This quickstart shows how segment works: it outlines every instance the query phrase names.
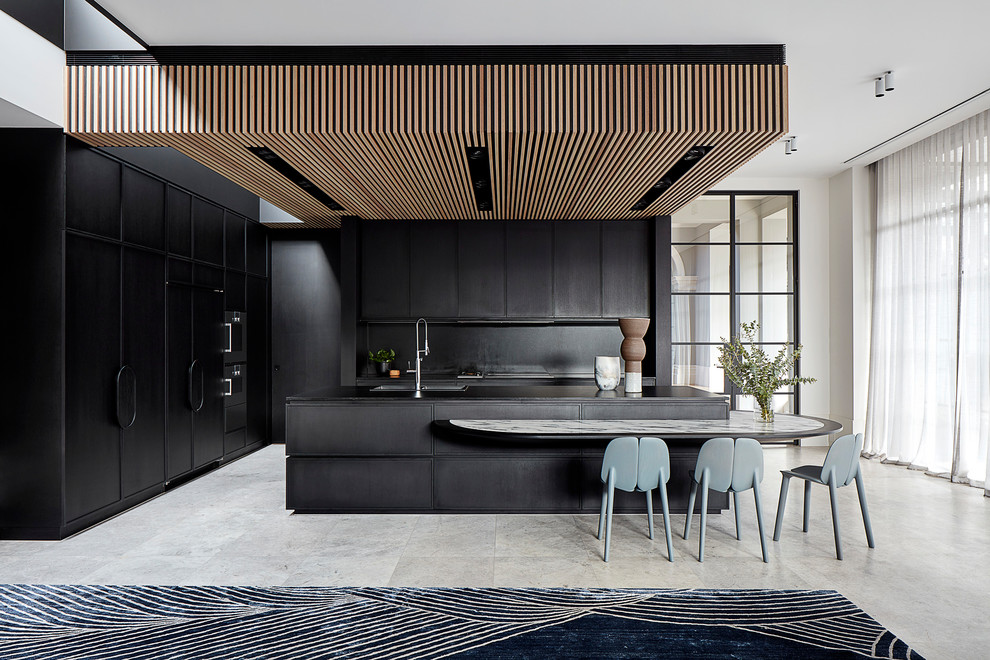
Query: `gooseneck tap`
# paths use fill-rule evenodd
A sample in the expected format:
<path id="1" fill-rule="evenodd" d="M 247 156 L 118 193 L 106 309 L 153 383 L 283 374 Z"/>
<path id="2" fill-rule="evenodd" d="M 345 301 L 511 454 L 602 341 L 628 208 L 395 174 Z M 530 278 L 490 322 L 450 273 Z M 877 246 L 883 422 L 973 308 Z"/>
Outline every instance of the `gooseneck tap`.
<path id="1" fill-rule="evenodd" d="M 422 359 L 429 355 L 428 334 L 428 325 L 425 318 L 419 318 L 416 322 L 415 331 L 416 329 L 416 352 L 415 375 L 415 387 L 416 391 L 422 390 L 421 381 L 421 365 Z M 424 333 L 423 348 L 420 350 L 419 329 L 419 325 L 422 321 L 424 328 Z"/>

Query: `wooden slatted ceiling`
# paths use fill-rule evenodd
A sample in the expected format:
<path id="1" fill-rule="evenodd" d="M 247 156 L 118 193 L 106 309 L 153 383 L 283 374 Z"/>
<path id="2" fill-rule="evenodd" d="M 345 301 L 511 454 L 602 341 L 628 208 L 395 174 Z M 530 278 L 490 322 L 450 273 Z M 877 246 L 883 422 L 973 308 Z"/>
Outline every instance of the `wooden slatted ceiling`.
<path id="1" fill-rule="evenodd" d="M 344 214 L 373 219 L 628 219 L 673 213 L 781 137 L 787 130 L 787 71 L 783 65 L 544 65 L 68 66 L 66 132 L 94 146 L 172 146 L 305 222 L 289 226 L 337 227 Z M 630 207 L 693 145 L 711 145 L 716 148 L 644 211 L 632 212 Z M 493 184 L 493 212 L 476 211 L 464 149 L 469 146 L 488 146 Z M 248 151 L 247 147 L 267 146 L 347 210 L 333 212 Z"/>

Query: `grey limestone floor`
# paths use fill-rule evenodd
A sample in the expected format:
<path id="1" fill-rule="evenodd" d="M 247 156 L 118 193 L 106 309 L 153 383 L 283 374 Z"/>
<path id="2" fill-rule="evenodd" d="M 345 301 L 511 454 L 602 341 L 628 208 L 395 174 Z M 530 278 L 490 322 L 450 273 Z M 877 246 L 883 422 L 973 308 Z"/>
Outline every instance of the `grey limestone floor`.
<path id="1" fill-rule="evenodd" d="M 617 515 L 609 564 L 602 562 L 596 515 L 293 515 L 284 509 L 284 447 L 274 444 L 73 537 L 59 542 L 0 541 L 0 583 L 45 583 L 404 586 L 520 586 L 837 589 L 928 658 L 990 658 L 990 500 L 979 490 L 874 461 L 862 461 L 878 548 L 867 547 L 854 486 L 839 490 L 840 519 L 844 533 L 844 561 L 835 559 L 827 490 L 814 487 L 810 533 L 801 533 L 802 483 L 793 479 L 781 540 L 770 544 L 770 564 L 761 562 L 752 494 L 742 495 L 743 540 L 736 541 L 732 515 L 710 516 L 704 564 L 697 561 L 698 516 L 689 541 L 682 539 L 684 515 L 673 515 L 675 562 L 668 563 L 659 514 L 656 541 L 647 538 L 645 515 Z M 779 469 L 822 462 L 824 447 L 768 447 L 762 492 L 768 537 L 772 532 L 780 483 Z"/>

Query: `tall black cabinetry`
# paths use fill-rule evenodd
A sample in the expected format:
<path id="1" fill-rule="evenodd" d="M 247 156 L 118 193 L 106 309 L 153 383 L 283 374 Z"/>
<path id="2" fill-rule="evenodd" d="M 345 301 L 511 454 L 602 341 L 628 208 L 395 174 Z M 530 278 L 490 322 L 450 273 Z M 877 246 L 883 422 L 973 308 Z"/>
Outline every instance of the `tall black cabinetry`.
<path id="1" fill-rule="evenodd" d="M 0 380 L 10 412 L 0 452 L 0 538 L 63 538 L 163 491 L 169 484 L 261 446 L 268 440 L 265 368 L 261 368 L 262 405 L 248 423 L 251 441 L 224 452 L 223 323 L 227 281 L 232 283 L 230 295 L 241 308 L 253 289 L 257 315 L 261 366 L 267 361 L 267 238 L 264 228 L 207 198 L 228 182 L 191 182 L 202 194 L 172 185 L 161 171 L 139 168 L 65 137 L 59 129 L 0 129 L 0 134 L 20 162 L 0 184 L 9 211 L 18 219 L 9 235 L 16 249 L 2 262 L 13 335 L 6 368 Z M 251 201 L 235 192 L 225 198 L 248 206 Z"/>
<path id="2" fill-rule="evenodd" d="M 164 406 L 164 377 L 165 337 L 160 321 L 164 290 L 164 256 L 70 233 L 65 240 L 65 341 L 65 433 L 65 519 L 69 523 L 150 489 L 162 482 L 165 444 Z"/>
<path id="3" fill-rule="evenodd" d="M 166 478 L 171 480 L 219 459 L 223 454 L 224 414 L 223 389 L 223 292 L 190 284 L 169 282 L 167 289 L 167 389 L 168 433 Z"/>

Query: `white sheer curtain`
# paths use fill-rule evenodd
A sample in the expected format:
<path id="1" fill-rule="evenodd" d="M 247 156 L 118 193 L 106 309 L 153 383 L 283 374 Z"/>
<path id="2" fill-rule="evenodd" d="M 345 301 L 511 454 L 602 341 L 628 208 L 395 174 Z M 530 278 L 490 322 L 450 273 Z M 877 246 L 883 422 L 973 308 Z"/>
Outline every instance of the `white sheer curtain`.
<path id="1" fill-rule="evenodd" d="M 868 454 L 986 488 L 990 429 L 990 169 L 988 147 L 989 110 L 882 160 L 877 165 L 877 219 L 870 372 L 865 450 Z"/>

